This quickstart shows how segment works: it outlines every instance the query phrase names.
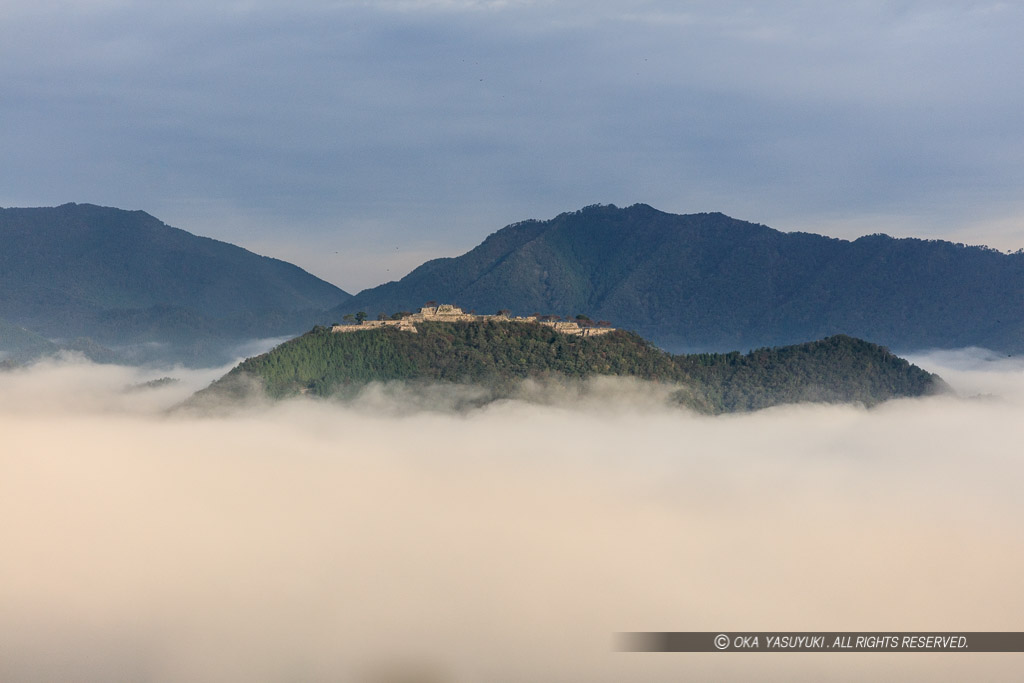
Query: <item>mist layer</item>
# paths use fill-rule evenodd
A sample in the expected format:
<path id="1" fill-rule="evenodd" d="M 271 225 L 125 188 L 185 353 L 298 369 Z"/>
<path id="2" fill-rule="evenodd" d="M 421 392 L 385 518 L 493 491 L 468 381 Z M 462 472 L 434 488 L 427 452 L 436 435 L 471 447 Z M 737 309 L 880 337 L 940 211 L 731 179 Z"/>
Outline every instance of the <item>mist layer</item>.
<path id="1" fill-rule="evenodd" d="M 635 384 L 608 385 L 546 406 L 505 401 L 464 414 L 392 408 L 393 394 L 378 389 L 353 405 L 298 400 L 211 418 L 163 411 L 209 378 L 198 375 L 149 392 L 122 391 L 143 378 L 136 370 L 61 363 L 0 375 L 0 643 L 0 679 L 7 681 L 245 681 L 718 680 L 1011 679 L 1021 666 L 1018 655 L 797 654 L 748 657 L 721 653 L 663 655 L 613 652 L 614 632 L 633 630 L 1023 630 L 1024 521 L 1018 495 L 1024 476 L 1019 451 L 1024 374 L 1019 365 L 973 355 L 914 359 L 944 376 L 961 395 L 894 401 L 878 407 L 798 406 L 709 419 L 662 407 Z"/>

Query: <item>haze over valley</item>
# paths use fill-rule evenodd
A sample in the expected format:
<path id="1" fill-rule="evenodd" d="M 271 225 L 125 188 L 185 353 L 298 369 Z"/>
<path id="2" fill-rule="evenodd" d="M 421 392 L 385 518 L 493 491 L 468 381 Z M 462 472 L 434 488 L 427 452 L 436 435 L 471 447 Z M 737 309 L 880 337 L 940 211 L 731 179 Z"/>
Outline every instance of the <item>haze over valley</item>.
<path id="1" fill-rule="evenodd" d="M 670 0 L 202 0 L 3 0 L 0 16 L 0 500 L 0 683 L 274 683 L 304 681 L 375 683 L 778 681 L 1019 681 L 1021 653 L 620 652 L 620 632 L 1024 633 L 1024 191 L 1023 3 L 971 0 L 833 3 Z"/>
<path id="2" fill-rule="evenodd" d="M 509 400 L 460 414 L 444 411 L 441 393 L 425 404 L 377 386 L 349 404 L 297 399 L 206 417 L 165 411 L 224 371 L 175 371 L 181 382 L 126 392 L 164 371 L 54 360 L 0 374 L 1 471 L 0 636 L 7 645 L 0 659 L 0 678 L 13 681 L 218 680 L 474 681 L 478 680 L 671 681 L 686 677 L 862 680 L 866 678 L 1011 680 L 1018 668 L 1014 655 L 763 655 L 758 658 L 613 653 L 610 634 L 619 630 L 812 629 L 1014 630 L 1018 624 L 1023 564 L 1019 411 L 1024 407 L 1024 367 L 1017 361 L 966 352 L 913 359 L 949 380 L 958 394 L 894 401 L 869 410 L 854 406 L 792 406 L 732 417 L 703 417 L 666 408 L 642 383 L 609 379 L 544 406 Z"/>
<path id="3" fill-rule="evenodd" d="M 1010 655 L 971 658 L 865 656 L 750 659 L 664 658 L 613 652 L 612 633 L 625 630 L 879 630 L 1011 630 L 1016 627 L 1023 567 L 1019 412 L 1024 406 L 1024 369 L 1016 357 L 1020 255 L 957 245 L 876 237 L 851 243 L 810 235 L 788 235 L 718 215 L 673 216 L 645 207 L 595 207 L 507 227 L 464 256 L 425 264 L 401 281 L 352 296 L 293 266 L 168 227 L 145 213 L 68 204 L 56 209 L 4 210 L 7 250 L 2 337 L 9 346 L 0 379 L 0 533 L 6 550 L 0 562 L 0 678 L 13 681 L 216 680 L 476 681 L 480 680 L 671 681 L 683 675 L 726 679 L 1007 678 L 1017 669 Z M 571 338 L 542 322 L 416 322 L 418 330 L 383 326 L 351 334 L 318 326 L 297 339 L 251 337 L 305 329 L 386 296 L 396 310 L 438 289 L 469 298 L 494 290 L 519 309 L 596 310 L 630 290 L 638 304 L 621 309 L 623 317 L 646 311 L 700 345 L 728 323 L 759 338 L 753 314 L 787 309 L 776 302 L 746 307 L 745 298 L 789 291 L 794 318 L 770 316 L 791 334 L 835 328 L 807 312 L 819 305 L 897 339 L 945 339 L 948 349 L 901 358 L 875 344 L 845 336 L 753 353 L 670 356 L 629 331 Z M 872 290 L 843 274 L 830 291 L 824 261 L 843 273 L 853 252 L 878 274 L 918 274 Z M 257 391 L 238 401 L 213 389 L 254 367 Z M 734 276 L 735 291 L 716 286 L 683 294 L 713 271 Z M 658 300 L 715 313 L 679 318 L 650 306 Z M 950 272 L 999 289 L 942 290 Z M 950 321 L 1002 310 L 995 327 Z M 951 345 L 972 338 L 999 339 L 996 350 Z M 772 264 L 746 268 L 737 259 L 767 255 Z M 692 413 L 766 408 L 752 413 L 713 417 Z M 27 253 L 68 263 L 31 266 Z M 818 273 L 798 287 L 784 273 Z M 888 297 L 868 318 L 856 307 Z M 618 244 L 628 234 L 636 245 L 647 244 L 630 254 Z M 847 250 L 820 262 L 817 248 Z M 516 389 L 482 395 L 512 378 Z M 675 288 L 676 296 L 654 294 L 659 282 Z M 793 241 L 812 249 L 782 257 Z M 31 223 L 58 214 L 69 223 Z M 667 248 L 683 238 L 695 251 Z M 645 253 L 677 269 L 662 271 Z M 201 367 L 233 353 L 225 366 Z M 639 274 L 661 273 L 638 287 Z"/>

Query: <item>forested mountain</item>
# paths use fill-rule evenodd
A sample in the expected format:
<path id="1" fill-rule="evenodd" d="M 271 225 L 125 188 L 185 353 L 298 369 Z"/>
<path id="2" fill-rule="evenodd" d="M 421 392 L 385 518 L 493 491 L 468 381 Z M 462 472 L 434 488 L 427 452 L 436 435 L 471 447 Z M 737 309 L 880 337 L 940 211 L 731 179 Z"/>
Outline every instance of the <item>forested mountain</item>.
<path id="1" fill-rule="evenodd" d="M 147 213 L 68 203 L 54 208 L 0 210 L 0 353 L 45 353 L 49 346 L 91 349 L 103 356 L 111 346 L 128 362 L 160 358 L 202 364 L 225 361 L 225 349 L 246 338 L 293 335 L 315 323 L 337 322 L 347 313 L 416 310 L 428 300 L 454 303 L 485 314 L 505 308 L 522 315 L 543 311 L 571 317 L 581 313 L 640 333 L 663 348 L 675 351 L 724 351 L 790 344 L 842 333 L 903 350 L 980 346 L 1013 353 L 1024 351 L 1024 253 L 1004 254 L 987 248 L 874 235 L 850 242 L 806 233 L 785 233 L 718 214 L 671 215 L 646 206 L 593 206 L 546 221 L 527 221 L 505 227 L 463 256 L 428 261 L 401 280 L 350 295 L 291 264 L 167 226 Z"/>
<path id="2" fill-rule="evenodd" d="M 486 321 L 457 323 L 417 322 L 418 334 L 384 327 L 341 334 L 321 326 L 260 356 L 246 360 L 193 399 L 192 405 L 200 406 L 241 399 L 256 385 L 274 399 L 304 393 L 319 396 L 353 395 L 370 382 L 402 381 L 420 386 L 433 383 L 472 385 L 486 390 L 479 401 L 517 395 L 522 379 L 566 381 L 604 375 L 639 378 L 674 385 L 677 402 L 710 413 L 753 410 L 779 404 L 806 401 L 875 403 L 894 397 L 923 395 L 944 389 L 943 381 L 874 344 L 843 336 L 782 348 L 757 350 L 745 356 L 738 353 L 674 356 L 659 349 L 632 332 L 616 331 L 593 337 L 569 336 L 536 323 Z"/>
<path id="3" fill-rule="evenodd" d="M 447 301 L 483 314 L 506 308 L 519 315 L 542 311 L 571 316 L 582 313 L 640 333 L 662 347 L 677 351 L 728 350 L 793 343 L 844 333 L 903 350 L 980 346 L 1011 352 L 1024 351 L 1024 253 L 1006 254 L 983 247 L 873 235 L 850 241 L 803 233 L 786 233 L 719 214 L 672 215 L 640 204 L 625 209 L 596 205 L 546 221 L 524 221 L 501 229 L 465 255 L 428 261 L 402 279 L 361 292 L 335 309 L 333 317 L 361 310 L 370 313 L 415 310 L 427 300 Z"/>
<path id="4" fill-rule="evenodd" d="M 49 339 L 87 337 L 107 345 L 158 343 L 148 348 L 200 353 L 232 340 L 295 334 L 323 317 L 323 311 L 350 297 L 347 293 L 287 262 L 258 255 L 236 246 L 169 227 L 145 212 L 67 203 L 56 208 L 0 209 L 0 316 L 10 324 Z"/>

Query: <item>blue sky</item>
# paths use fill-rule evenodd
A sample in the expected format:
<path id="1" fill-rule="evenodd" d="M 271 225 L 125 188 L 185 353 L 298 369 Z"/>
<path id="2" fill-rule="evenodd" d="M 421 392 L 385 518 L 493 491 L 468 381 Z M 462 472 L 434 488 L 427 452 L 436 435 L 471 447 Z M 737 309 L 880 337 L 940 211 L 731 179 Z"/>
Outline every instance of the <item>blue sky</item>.
<path id="1" fill-rule="evenodd" d="M 352 292 L 398 277 L 429 257 L 459 255 L 508 222 L 549 217 L 593 203 L 644 203 L 675 213 L 718 211 L 786 231 L 805 230 L 847 238 L 875 232 L 986 244 L 1009 251 L 1024 247 L 1024 94 L 1019 75 L 1024 69 L 1024 11 L 1019 4 L 992 2 L 666 2 L 426 0 L 250 2 L 130 2 L 118 0 L 0 0 L 1 206 L 43 206 L 75 201 L 146 210 L 172 225 L 294 262 Z"/>

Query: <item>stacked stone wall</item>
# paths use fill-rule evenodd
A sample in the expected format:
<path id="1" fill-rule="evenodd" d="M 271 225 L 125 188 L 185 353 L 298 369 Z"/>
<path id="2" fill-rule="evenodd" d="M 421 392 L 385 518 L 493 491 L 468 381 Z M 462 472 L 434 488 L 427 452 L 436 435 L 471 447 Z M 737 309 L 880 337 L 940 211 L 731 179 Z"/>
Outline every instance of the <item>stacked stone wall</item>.
<path id="1" fill-rule="evenodd" d="M 438 306 L 424 307 L 417 313 L 411 314 L 399 320 L 365 320 L 355 325 L 334 325 L 331 332 L 345 333 L 385 327 L 394 327 L 400 330 L 414 333 L 418 332 L 415 323 L 420 322 L 479 322 L 483 321 L 537 323 L 549 327 L 562 334 L 587 337 L 603 335 L 616 329 L 608 327 L 582 327 L 577 322 L 567 321 L 540 321 L 537 316 L 511 317 L 504 315 L 478 315 L 465 313 L 461 308 L 446 303 Z"/>

